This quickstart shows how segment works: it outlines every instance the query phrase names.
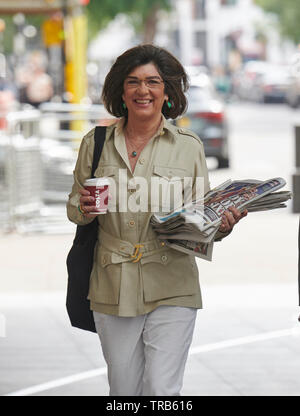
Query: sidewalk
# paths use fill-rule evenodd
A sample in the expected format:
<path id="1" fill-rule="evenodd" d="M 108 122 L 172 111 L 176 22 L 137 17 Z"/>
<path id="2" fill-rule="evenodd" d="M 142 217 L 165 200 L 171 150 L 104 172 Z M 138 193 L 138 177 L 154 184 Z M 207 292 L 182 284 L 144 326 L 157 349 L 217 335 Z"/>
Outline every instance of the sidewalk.
<path id="1" fill-rule="evenodd" d="M 201 284 L 225 284 L 236 283 L 244 285 L 267 282 L 271 284 L 294 282 L 297 276 L 298 236 L 299 215 L 290 213 L 287 209 L 274 211 L 257 213 L 251 213 L 236 226 L 231 235 L 222 241 L 215 243 L 212 263 L 197 259 Z M 55 234 L 50 227 L 48 233 L 18 234 L 0 234 L 1 267 L 0 293 L 11 292 L 15 293 L 66 290 L 66 257 L 74 239 L 75 225 L 65 220 L 65 224 L 68 228 L 68 233 L 62 234 Z"/>
<path id="2" fill-rule="evenodd" d="M 194 338 L 187 364 L 182 395 L 224 395 L 229 396 L 270 395 L 300 395 L 300 380 L 299 376 L 300 360 L 300 324 L 296 321 L 299 314 L 297 280 L 297 234 L 299 217 L 288 212 L 275 212 L 269 213 L 249 214 L 247 220 L 241 221 L 228 239 L 214 245 L 213 262 L 198 262 L 204 307 L 198 314 Z M 108 395 L 108 390 L 104 361 L 97 335 L 71 328 L 65 309 L 65 298 L 66 278 L 65 259 L 73 238 L 73 234 L 53 235 L 13 235 L 0 235 L 1 264 L 0 297 L 0 311 L 6 318 L 6 337 L 0 337 L 0 394 L 35 395 Z"/>

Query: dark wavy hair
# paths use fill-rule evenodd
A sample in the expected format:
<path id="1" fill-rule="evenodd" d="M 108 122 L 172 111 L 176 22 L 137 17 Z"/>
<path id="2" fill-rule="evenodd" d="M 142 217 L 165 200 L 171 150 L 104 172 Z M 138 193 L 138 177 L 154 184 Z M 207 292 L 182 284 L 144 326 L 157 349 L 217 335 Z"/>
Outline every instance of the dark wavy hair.
<path id="1" fill-rule="evenodd" d="M 124 109 L 122 96 L 124 80 L 132 70 L 139 66 L 151 63 L 155 65 L 160 75 L 164 82 L 164 93 L 167 94 L 172 105 L 171 109 L 164 103 L 162 108 L 162 112 L 165 117 L 174 119 L 185 112 L 187 105 L 187 100 L 185 94 L 188 88 L 188 81 L 186 72 L 180 62 L 169 52 L 166 49 L 149 44 L 142 44 L 128 50 L 118 57 L 106 77 L 102 92 L 102 100 L 108 112 L 116 117 L 128 117 L 127 109 Z"/>

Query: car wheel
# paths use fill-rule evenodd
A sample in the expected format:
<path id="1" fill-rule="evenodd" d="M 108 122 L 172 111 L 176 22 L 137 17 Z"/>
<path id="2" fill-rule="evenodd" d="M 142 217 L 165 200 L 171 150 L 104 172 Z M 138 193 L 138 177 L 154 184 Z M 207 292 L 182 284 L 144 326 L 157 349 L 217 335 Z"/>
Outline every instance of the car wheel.
<path id="1" fill-rule="evenodd" d="M 220 157 L 219 159 L 218 157 L 218 168 L 229 168 L 229 160 L 228 158 L 224 158 Z"/>

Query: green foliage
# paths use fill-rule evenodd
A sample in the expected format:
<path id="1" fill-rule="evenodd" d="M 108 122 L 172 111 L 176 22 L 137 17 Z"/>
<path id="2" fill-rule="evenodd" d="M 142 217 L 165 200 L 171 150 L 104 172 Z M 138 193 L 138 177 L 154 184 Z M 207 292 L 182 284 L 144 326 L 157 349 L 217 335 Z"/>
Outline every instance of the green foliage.
<path id="1" fill-rule="evenodd" d="M 297 44 L 300 42 L 300 9 L 298 0 L 255 0 L 256 4 L 264 9 L 265 11 L 273 13 L 277 15 L 278 19 L 279 26 L 282 36 L 291 40 Z"/>
<path id="2" fill-rule="evenodd" d="M 1 45 L 5 54 L 9 53 L 12 51 L 13 47 L 13 39 L 14 29 L 13 25 L 12 18 L 11 16 L 0 16 L 1 19 L 5 21 L 5 31 L 3 32 L 1 41 L 2 45 Z"/>
<path id="3" fill-rule="evenodd" d="M 13 41 L 16 30 L 15 24 L 13 22 L 13 16 L 7 15 L 1 15 L 0 18 L 4 20 L 5 22 L 5 30 L 3 33 L 3 44 L 2 46 L 5 54 L 9 54 L 13 52 Z M 29 24 L 35 26 L 39 31 L 42 23 L 47 17 L 43 15 L 32 15 L 34 16 L 27 15 L 26 18 L 26 24 Z"/>
<path id="4" fill-rule="evenodd" d="M 86 6 L 89 22 L 89 38 L 95 36 L 97 32 L 105 27 L 109 22 L 115 18 L 117 14 L 123 13 L 128 15 L 137 31 L 139 33 L 143 32 L 146 21 L 153 12 L 157 9 L 164 9 L 169 10 L 171 6 L 171 0 L 90 0 L 90 3 Z"/>

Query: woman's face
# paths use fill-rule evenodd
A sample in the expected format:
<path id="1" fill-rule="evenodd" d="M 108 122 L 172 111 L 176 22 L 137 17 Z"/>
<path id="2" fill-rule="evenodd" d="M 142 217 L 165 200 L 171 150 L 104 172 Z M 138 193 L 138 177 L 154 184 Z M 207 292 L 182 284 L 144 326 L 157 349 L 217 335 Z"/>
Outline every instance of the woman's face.
<path id="1" fill-rule="evenodd" d="M 165 100 L 168 100 L 168 96 L 164 93 L 164 83 L 154 64 L 150 63 L 137 67 L 129 73 L 124 82 L 123 87 L 123 93 L 122 97 L 128 110 L 128 117 L 134 119 L 134 118 L 146 121 L 154 118 L 161 114 L 162 107 Z"/>

